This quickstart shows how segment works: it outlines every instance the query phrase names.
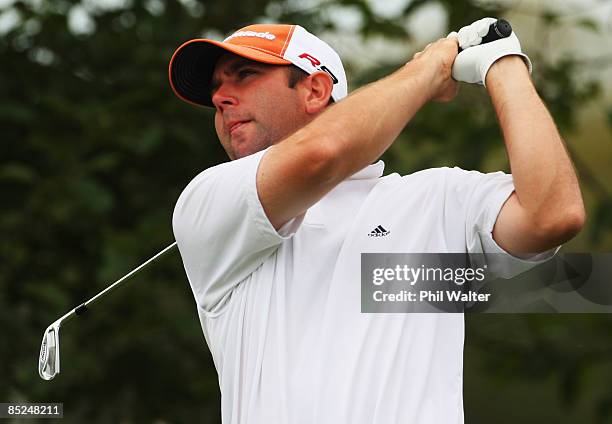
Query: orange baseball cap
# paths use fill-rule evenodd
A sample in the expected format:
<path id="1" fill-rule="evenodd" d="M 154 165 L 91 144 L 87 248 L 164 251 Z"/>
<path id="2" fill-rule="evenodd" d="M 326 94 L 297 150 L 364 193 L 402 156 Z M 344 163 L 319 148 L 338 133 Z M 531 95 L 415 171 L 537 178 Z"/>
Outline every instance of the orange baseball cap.
<path id="1" fill-rule="evenodd" d="M 347 96 L 347 82 L 345 72 L 340 57 L 329 45 L 298 25 L 272 24 L 258 24 L 245 27 L 233 33 L 222 42 L 208 39 L 193 39 L 182 44 L 174 53 L 169 64 L 169 80 L 174 93 L 181 99 L 193 105 L 213 107 L 210 92 L 210 84 L 216 63 L 223 53 L 230 52 L 258 62 L 281 65 L 295 65 L 309 74 L 319 71 L 327 72 L 333 79 L 332 97 L 335 102 Z"/>

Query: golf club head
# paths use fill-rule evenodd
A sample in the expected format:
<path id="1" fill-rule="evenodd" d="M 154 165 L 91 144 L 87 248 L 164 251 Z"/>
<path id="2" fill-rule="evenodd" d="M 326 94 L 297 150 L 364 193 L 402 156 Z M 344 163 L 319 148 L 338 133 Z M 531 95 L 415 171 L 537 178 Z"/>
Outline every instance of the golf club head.
<path id="1" fill-rule="evenodd" d="M 59 338 L 59 332 L 61 323 L 60 319 L 49 326 L 45 331 L 42 341 L 40 352 L 38 369 L 40 377 L 45 380 L 52 380 L 60 371 L 60 361 Z"/>
<path id="2" fill-rule="evenodd" d="M 138 272 L 168 252 L 177 247 L 177 242 L 175 241 L 152 257 L 125 275 L 92 298 L 78 306 L 48 326 L 44 333 L 41 345 L 38 368 L 40 377 L 45 380 L 50 380 L 60 373 L 60 352 L 59 333 L 62 322 L 66 322 L 76 316 L 83 315 L 88 309 L 88 304 L 93 304 L 109 292 L 117 287 L 130 277 Z"/>

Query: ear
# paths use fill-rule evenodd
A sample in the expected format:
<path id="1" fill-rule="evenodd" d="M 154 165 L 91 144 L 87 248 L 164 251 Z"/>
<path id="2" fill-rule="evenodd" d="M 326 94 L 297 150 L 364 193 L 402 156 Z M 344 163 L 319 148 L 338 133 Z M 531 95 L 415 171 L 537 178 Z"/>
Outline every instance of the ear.
<path id="1" fill-rule="evenodd" d="M 333 84 L 331 76 L 327 72 L 321 71 L 317 71 L 301 81 L 306 89 L 305 100 L 305 109 L 308 114 L 317 114 L 323 110 L 328 104 L 331 97 L 331 93 L 333 88 Z"/>

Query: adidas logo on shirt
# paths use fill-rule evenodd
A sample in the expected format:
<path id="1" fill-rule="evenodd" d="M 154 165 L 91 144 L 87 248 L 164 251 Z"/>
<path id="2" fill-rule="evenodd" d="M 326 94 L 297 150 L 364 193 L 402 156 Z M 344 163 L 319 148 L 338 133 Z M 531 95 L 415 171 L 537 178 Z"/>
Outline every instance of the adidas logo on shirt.
<path id="1" fill-rule="evenodd" d="M 368 234 L 368 236 L 373 237 L 382 237 L 388 235 L 390 232 L 380 225 L 378 226 Z"/>

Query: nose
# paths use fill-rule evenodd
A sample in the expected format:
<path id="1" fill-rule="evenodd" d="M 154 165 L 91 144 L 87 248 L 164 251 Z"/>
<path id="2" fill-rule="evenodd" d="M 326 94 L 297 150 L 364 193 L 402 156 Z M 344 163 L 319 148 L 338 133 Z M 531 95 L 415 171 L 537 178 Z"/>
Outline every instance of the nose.
<path id="1" fill-rule="evenodd" d="M 223 111 L 223 109 L 229 106 L 234 106 L 238 104 L 238 99 L 235 92 L 228 83 L 222 83 L 214 92 L 211 98 L 213 104 L 218 110 Z"/>

